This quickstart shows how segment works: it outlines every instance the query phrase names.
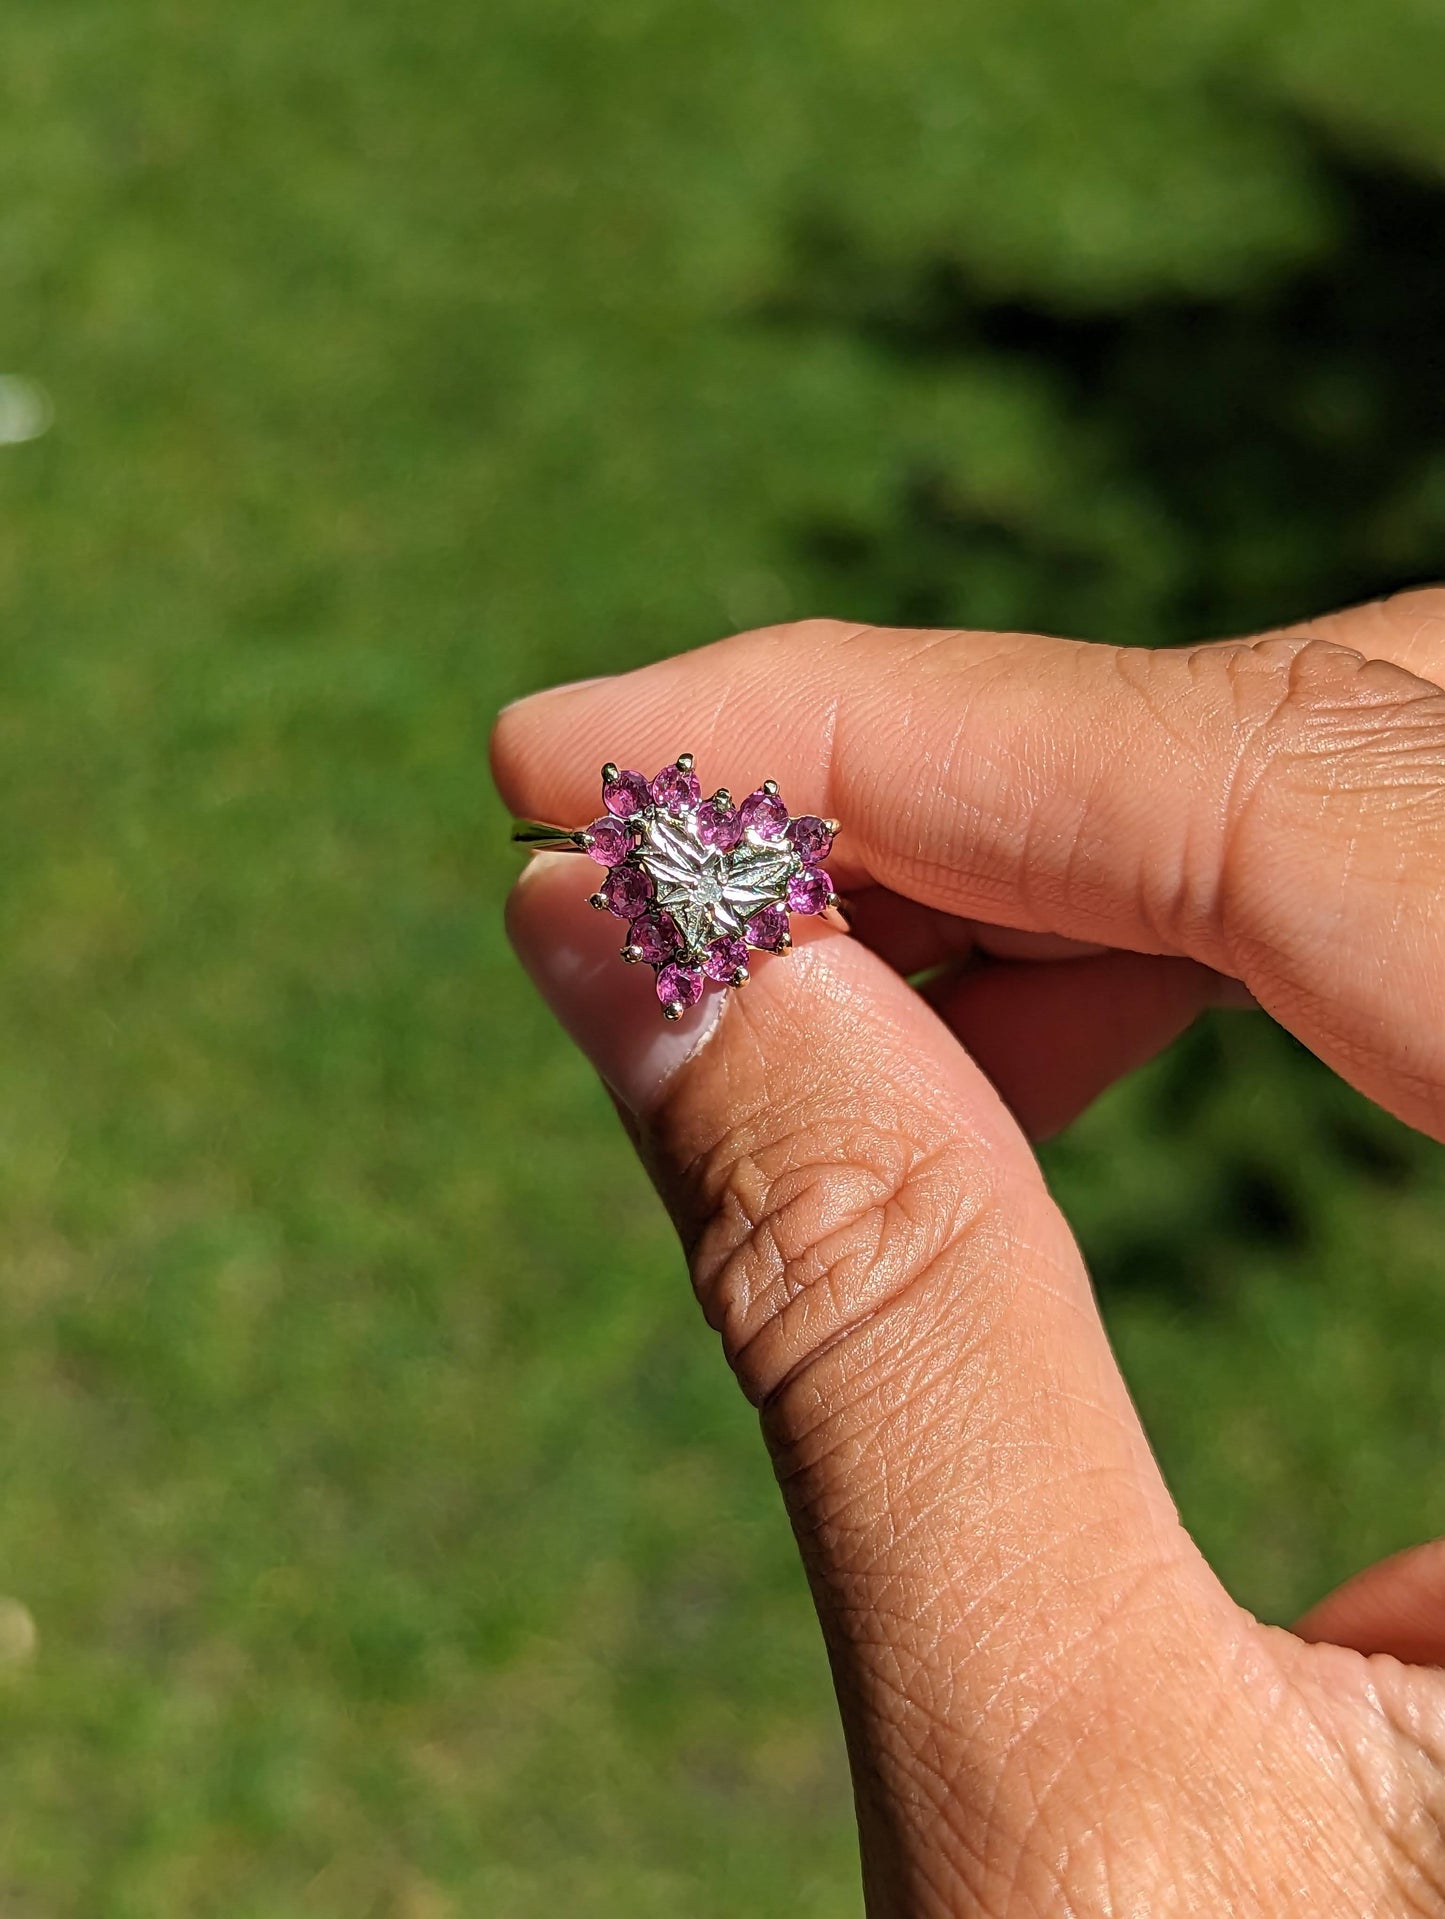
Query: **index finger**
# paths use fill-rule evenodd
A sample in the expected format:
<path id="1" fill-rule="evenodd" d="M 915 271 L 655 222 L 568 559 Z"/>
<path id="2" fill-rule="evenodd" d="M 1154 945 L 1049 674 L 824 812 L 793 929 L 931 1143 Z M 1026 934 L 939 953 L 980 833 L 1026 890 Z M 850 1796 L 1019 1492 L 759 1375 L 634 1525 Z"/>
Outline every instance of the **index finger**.
<path id="1" fill-rule="evenodd" d="M 1176 652 L 1150 652 L 1017 634 L 911 632 L 814 622 L 746 634 L 630 674 L 525 700 L 502 715 L 493 745 L 498 784 L 516 810 L 575 824 L 590 816 L 599 764 L 610 758 L 652 770 L 683 749 L 694 753 L 707 779 L 743 792 L 766 775 L 785 781 L 795 806 L 837 816 L 845 826 L 832 867 L 841 887 L 865 877 L 953 914 L 1141 951 L 1186 956 L 1243 981 L 1263 1006 L 1371 1097 L 1437 1136 L 1445 1134 L 1445 693 L 1428 679 L 1343 644 L 1373 611 L 1337 616 L 1330 639 L 1313 632 Z"/>

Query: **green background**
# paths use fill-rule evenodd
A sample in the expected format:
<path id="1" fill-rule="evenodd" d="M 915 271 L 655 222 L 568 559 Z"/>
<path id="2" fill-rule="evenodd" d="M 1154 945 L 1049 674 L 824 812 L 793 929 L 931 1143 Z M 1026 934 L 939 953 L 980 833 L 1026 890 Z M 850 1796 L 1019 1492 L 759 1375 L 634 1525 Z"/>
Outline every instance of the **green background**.
<path id="1" fill-rule="evenodd" d="M 1044 628 L 1147 642 L 1248 629 L 1444 572 L 1445 14 L 1435 0 L 966 0 L 691 1 L 7 0 L 0 23 L 0 368 L 49 392 L 54 427 L 0 455 L 0 1909 L 8 1919 L 406 1919 L 857 1914 L 849 1804 L 820 1647 L 754 1425 L 694 1309 L 669 1236 L 599 1093 L 508 960 L 498 912 L 511 867 L 484 767 L 490 715 L 519 692 L 802 613 Z M 1240 1598 L 1282 1618 L 1364 1558 L 1439 1529 L 1445 1505 L 1441 1156 L 1347 1094 L 1276 1031 L 1237 1016 L 1205 1024 L 1047 1153 L 1184 1513 Z"/>

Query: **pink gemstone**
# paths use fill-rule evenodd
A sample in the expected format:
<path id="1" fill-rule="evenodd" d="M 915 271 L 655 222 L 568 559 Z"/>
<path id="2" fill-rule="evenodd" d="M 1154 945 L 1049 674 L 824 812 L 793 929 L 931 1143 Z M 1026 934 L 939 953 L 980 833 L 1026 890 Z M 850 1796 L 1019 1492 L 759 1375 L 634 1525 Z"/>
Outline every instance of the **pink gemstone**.
<path id="1" fill-rule="evenodd" d="M 824 820 L 816 816 L 804 815 L 792 820 L 788 829 L 790 838 L 803 860 L 811 865 L 826 859 L 832 847 L 834 837 Z"/>
<path id="2" fill-rule="evenodd" d="M 703 976 L 696 968 L 673 963 L 661 968 L 656 977 L 656 988 L 659 1001 L 665 1006 L 673 1004 L 688 1008 L 696 1004 L 703 991 Z"/>
<path id="3" fill-rule="evenodd" d="M 638 771 L 622 771 L 616 779 L 606 783 L 603 790 L 604 803 L 609 813 L 619 818 L 627 818 L 651 805 L 651 795 L 647 780 Z"/>
<path id="4" fill-rule="evenodd" d="M 678 929 L 671 916 L 665 910 L 646 914 L 635 921 L 630 928 L 629 943 L 638 948 L 641 959 L 655 966 L 668 959 L 676 950 L 679 943 Z"/>
<path id="5" fill-rule="evenodd" d="M 744 829 L 753 829 L 765 837 L 776 837 L 787 828 L 788 814 L 785 804 L 779 796 L 770 794 L 760 788 L 749 795 L 740 808 L 740 818 Z"/>
<path id="6" fill-rule="evenodd" d="M 590 857 L 600 865 L 614 867 L 627 857 L 632 845 L 631 832 L 619 820 L 609 815 L 594 822 L 587 829 L 590 843 L 587 849 Z"/>
<path id="7" fill-rule="evenodd" d="M 735 937 L 723 936 L 713 941 L 707 949 L 703 957 L 703 969 L 709 978 L 723 984 L 729 983 L 737 969 L 747 967 L 748 950 L 744 941 Z"/>
<path id="8" fill-rule="evenodd" d="M 724 852 L 732 851 L 742 839 L 743 827 L 739 813 L 734 809 L 719 810 L 710 804 L 698 809 L 697 820 L 698 836 L 705 845 Z"/>
<path id="9" fill-rule="evenodd" d="M 652 899 L 652 882 L 646 874 L 635 867 L 620 865 L 612 869 L 601 890 L 610 911 L 618 917 L 633 920 L 641 915 Z"/>
<path id="10" fill-rule="evenodd" d="M 697 806 L 702 794 L 697 776 L 674 763 L 658 772 L 651 784 L 651 799 L 658 805 L 673 813 Z"/>
<path id="11" fill-rule="evenodd" d="M 800 914 L 819 914 L 825 909 L 833 890 L 829 875 L 821 869 L 806 869 L 792 876 L 788 884 L 787 900 L 789 909 Z"/>
<path id="12" fill-rule="evenodd" d="M 766 906 L 754 915 L 747 923 L 747 937 L 750 944 L 764 950 L 777 950 L 788 930 L 787 913 L 780 906 Z"/>

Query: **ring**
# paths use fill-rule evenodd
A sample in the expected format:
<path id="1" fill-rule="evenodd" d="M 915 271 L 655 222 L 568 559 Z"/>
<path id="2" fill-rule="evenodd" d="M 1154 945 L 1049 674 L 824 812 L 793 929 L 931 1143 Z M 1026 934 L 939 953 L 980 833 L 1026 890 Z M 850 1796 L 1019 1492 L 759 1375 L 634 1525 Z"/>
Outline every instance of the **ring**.
<path id="1" fill-rule="evenodd" d="M 587 827 L 571 829 L 523 820 L 513 822 L 512 841 L 531 851 L 579 851 L 609 870 L 588 903 L 629 923 L 622 960 L 651 966 L 663 1015 L 673 1021 L 698 1002 L 709 982 L 725 988 L 747 984 L 751 952 L 783 954 L 792 947 L 788 916 L 833 913 L 846 927 L 847 913 L 824 866 L 840 827 L 837 821 L 812 815 L 790 816 L 775 781 L 767 780 L 737 806 L 725 788 L 704 801 L 691 754 L 683 753 L 651 780 L 609 762 L 602 770 L 603 814 Z"/>

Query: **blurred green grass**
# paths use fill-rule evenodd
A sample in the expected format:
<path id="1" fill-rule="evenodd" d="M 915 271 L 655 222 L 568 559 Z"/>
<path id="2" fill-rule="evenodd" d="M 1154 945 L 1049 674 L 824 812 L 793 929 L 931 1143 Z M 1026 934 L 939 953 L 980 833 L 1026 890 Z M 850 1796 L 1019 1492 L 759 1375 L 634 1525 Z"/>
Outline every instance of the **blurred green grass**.
<path id="1" fill-rule="evenodd" d="M 0 371 L 44 383 L 56 415 L 44 439 L 0 447 L 0 1092 L 0 1590 L 29 1611 L 39 1644 L 0 1667 L 0 1910 L 17 1919 L 735 1913 L 833 1916 L 858 1910 L 846 1783 L 821 1650 L 753 1426 L 695 1314 L 668 1235 L 589 1075 L 550 1028 L 502 948 L 498 905 L 510 875 L 483 750 L 496 705 L 542 681 L 628 665 L 739 626 L 808 612 L 1050 627 L 1150 642 L 1265 623 L 1438 571 L 1445 519 L 1442 14 L 1419 0 L 1097 5 L 829 0 L 752 16 L 729 4 L 537 4 L 12 0 L 0 25 Z M 1275 1032 L 1213 1022 L 1093 1111 L 1047 1158 L 1185 1514 L 1241 1599 L 1283 1618 L 1362 1558 L 1440 1528 L 1444 1508 L 1440 1157 L 1345 1093 Z"/>

